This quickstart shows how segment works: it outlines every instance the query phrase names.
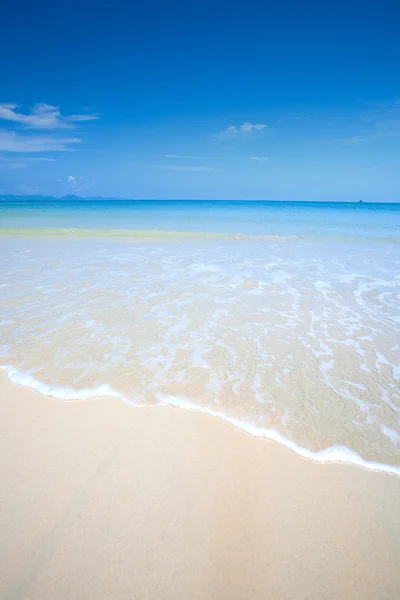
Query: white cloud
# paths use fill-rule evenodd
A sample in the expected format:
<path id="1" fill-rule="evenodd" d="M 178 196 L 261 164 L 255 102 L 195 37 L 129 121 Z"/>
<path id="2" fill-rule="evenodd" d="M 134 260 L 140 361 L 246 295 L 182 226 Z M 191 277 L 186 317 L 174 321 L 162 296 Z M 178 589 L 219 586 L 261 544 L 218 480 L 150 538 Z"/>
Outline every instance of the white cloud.
<path id="1" fill-rule="evenodd" d="M 21 162 L 15 162 L 13 163 L 9 163 L 7 166 L 8 169 L 13 170 L 25 168 L 32 166 L 27 163 Z"/>
<path id="2" fill-rule="evenodd" d="M 76 123 L 97 119 L 100 117 L 95 114 L 77 114 L 68 116 L 62 115 L 59 108 L 50 104 L 38 103 L 34 105 L 30 112 L 26 114 L 17 111 L 19 105 L 10 103 L 2 103 L 0 106 L 0 119 L 20 124 L 32 129 L 62 129 L 74 127 Z"/>
<path id="3" fill-rule="evenodd" d="M 346 138 L 342 138 L 336 141 L 347 144 L 352 145 L 357 145 L 366 142 L 372 142 L 392 137 L 400 137 L 400 128 L 396 129 L 395 126 L 384 128 L 386 127 L 376 125 L 372 133 L 362 136 L 354 136 Z"/>
<path id="4" fill-rule="evenodd" d="M 21 135 L 15 132 L 0 130 L 0 151 L 25 153 L 23 152 L 45 152 L 64 151 L 73 150 L 70 146 L 81 142 L 81 139 L 77 138 L 63 138 L 51 137 L 33 136 Z"/>
<path id="5" fill-rule="evenodd" d="M 65 116 L 62 118 L 65 120 L 73 123 L 76 122 L 85 122 L 93 120 L 97 120 L 100 119 L 100 115 L 96 114 L 73 114 L 75 115 Z"/>
<path id="6" fill-rule="evenodd" d="M 253 124 L 245 121 L 242 125 L 238 126 L 234 125 L 230 126 L 224 130 L 221 131 L 215 136 L 222 139 L 226 139 L 235 138 L 241 136 L 246 136 L 253 133 L 262 133 L 265 128 L 267 128 L 267 125 L 259 123 L 257 124 Z"/>
<path id="7" fill-rule="evenodd" d="M 345 143 L 350 144 L 356 145 L 366 141 L 370 138 L 366 136 L 353 136 L 348 138 L 343 138 L 341 141 Z"/>
<path id="8" fill-rule="evenodd" d="M 164 170 L 180 171 L 195 172 L 215 172 L 221 170 L 212 167 L 202 166 L 195 166 L 169 165 L 152 165 L 152 167 L 157 169 Z"/>
<path id="9" fill-rule="evenodd" d="M 266 124 L 253 124 L 246 122 L 247 123 L 243 123 L 240 127 L 240 131 L 243 133 L 250 133 L 254 130 L 256 130 L 261 131 L 267 127 Z"/>
<path id="10" fill-rule="evenodd" d="M 386 123 L 380 123 L 375 125 L 375 129 L 370 134 L 362 136 L 354 136 L 337 140 L 346 144 L 357 145 L 366 142 L 372 142 L 376 140 L 379 140 L 392 137 L 398 137 L 400 134 L 400 126 L 395 123 L 384 122 Z"/>
<path id="11" fill-rule="evenodd" d="M 252 158 L 251 156 L 249 160 L 258 161 L 256 162 L 262 163 L 266 162 L 270 159 L 267 157 L 261 157 L 253 156 Z"/>
<path id="12" fill-rule="evenodd" d="M 57 160 L 53 158 L 26 158 L 24 157 L 23 161 L 15 161 L 10 158 L 6 159 L 6 158 L 0 155 L 0 167 L 10 170 L 22 169 L 23 168 L 33 167 L 38 162 L 54 162 Z M 9 157 L 13 157 L 16 155 L 10 154 Z"/>
<path id="13" fill-rule="evenodd" d="M 39 157 L 33 157 L 26 159 L 30 161 L 41 162 L 56 162 L 56 160 L 55 158 Z"/>
<path id="14" fill-rule="evenodd" d="M 96 179 L 94 177 L 91 182 L 87 183 L 85 183 L 85 181 L 83 177 L 79 177 L 79 179 L 72 175 L 69 175 L 67 179 L 68 187 L 68 189 L 74 193 L 78 193 L 84 190 L 91 188 L 96 183 Z"/>
<path id="15" fill-rule="evenodd" d="M 167 158 L 178 159 L 198 159 L 201 158 L 197 156 L 185 155 L 184 155 L 167 154 L 165 155 Z"/>

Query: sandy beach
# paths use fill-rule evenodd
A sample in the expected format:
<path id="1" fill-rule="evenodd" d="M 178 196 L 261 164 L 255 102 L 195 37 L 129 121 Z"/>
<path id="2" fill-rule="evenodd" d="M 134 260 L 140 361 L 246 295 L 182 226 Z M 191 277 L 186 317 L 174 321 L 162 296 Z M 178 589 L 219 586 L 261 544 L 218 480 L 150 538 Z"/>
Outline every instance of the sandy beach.
<path id="1" fill-rule="evenodd" d="M 302 459 L 272 442 L 256 439 L 220 420 L 201 413 L 168 407 L 136 408 L 110 398 L 81 402 L 65 402 L 43 397 L 28 389 L 10 384 L 2 370 L 0 402 L 1 417 L 0 508 L 0 598 L 5 599 L 170 599 L 184 598 L 209 599 L 289 598 L 304 599 L 398 599 L 400 591 L 400 478 L 344 465 L 321 465 Z"/>

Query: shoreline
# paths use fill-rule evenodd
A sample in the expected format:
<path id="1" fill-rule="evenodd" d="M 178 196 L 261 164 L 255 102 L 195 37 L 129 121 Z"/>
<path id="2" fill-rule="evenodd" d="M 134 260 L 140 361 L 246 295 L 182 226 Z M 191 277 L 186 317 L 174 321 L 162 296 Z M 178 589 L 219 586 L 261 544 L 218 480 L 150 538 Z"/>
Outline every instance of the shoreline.
<path id="1" fill-rule="evenodd" d="M 346 235 L 316 234 L 289 234 L 285 235 L 235 232 L 219 232 L 153 229 L 149 230 L 143 229 L 121 229 L 115 228 L 107 229 L 72 227 L 0 227 L 0 238 L 13 238 L 51 240 L 114 240 L 136 243 L 173 242 L 224 241 L 228 242 L 241 241 L 265 243 L 308 243 L 312 242 L 337 243 L 357 243 L 364 241 L 370 243 L 400 243 L 400 236 L 369 236 L 365 237 Z"/>
<path id="2" fill-rule="evenodd" d="M 153 407 L 140 410 L 111 398 L 69 403 L 47 399 L 32 390 L 14 385 L 0 372 L 0 481 L 0 596 L 5 600 L 16 598 L 38 600 L 46 597 L 102 599 L 115 598 L 180 598 L 241 600 L 270 597 L 325 600 L 341 597 L 352 599 L 397 598 L 400 588 L 400 479 L 346 465 L 321 465 L 304 460 L 279 445 L 257 439 L 224 422 L 199 412 Z"/>
<path id="3" fill-rule="evenodd" d="M 191 231 L 153 229 L 149 230 L 139 229 L 104 229 L 72 227 L 68 228 L 56 228 L 44 227 L 30 228 L 26 227 L 22 228 L 0 227 L 0 236 L 21 237 L 29 238 L 29 237 L 49 239 L 53 238 L 102 239 L 106 238 L 115 239 L 128 240 L 140 242 L 169 241 L 223 240 L 256 241 L 274 242 L 287 241 L 301 241 L 301 238 L 295 235 L 284 235 L 223 232 Z"/>
<path id="4" fill-rule="evenodd" d="M 354 450 L 345 446 L 331 446 L 319 451 L 313 451 L 301 446 L 273 429 L 268 429 L 251 425 L 242 420 L 233 418 L 208 408 L 199 406 L 189 401 L 176 397 L 164 397 L 160 399 L 160 404 L 153 408 L 169 407 L 198 412 L 220 420 L 257 439 L 273 442 L 289 450 L 294 454 L 306 460 L 320 464 L 327 464 L 348 465 L 358 467 L 368 471 L 377 472 L 400 477 L 400 466 L 365 460 Z M 151 408 L 126 399 L 107 384 L 94 389 L 71 390 L 68 397 L 64 392 L 64 388 L 58 388 L 44 384 L 27 374 L 20 372 L 17 368 L 7 365 L 0 365 L 0 371 L 5 370 L 8 381 L 12 384 L 26 388 L 42 396 L 65 402 L 77 401 L 82 402 L 106 398 L 115 398 L 135 408 Z"/>

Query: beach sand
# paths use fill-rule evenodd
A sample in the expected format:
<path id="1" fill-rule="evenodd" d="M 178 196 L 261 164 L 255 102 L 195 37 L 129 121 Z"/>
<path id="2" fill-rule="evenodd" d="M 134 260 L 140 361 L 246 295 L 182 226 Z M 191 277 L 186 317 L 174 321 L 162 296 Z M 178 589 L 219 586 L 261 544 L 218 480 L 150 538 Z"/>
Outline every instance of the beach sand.
<path id="1" fill-rule="evenodd" d="M 320 465 L 301 458 L 272 442 L 256 439 L 218 419 L 198 412 L 165 407 L 136 408 L 110 398 L 81 402 L 59 402 L 8 382 L 5 371 L 0 371 L 0 596 L 1 600 L 200 599 L 309 599 L 396 599 L 400 597 L 400 478 L 345 465 Z"/>

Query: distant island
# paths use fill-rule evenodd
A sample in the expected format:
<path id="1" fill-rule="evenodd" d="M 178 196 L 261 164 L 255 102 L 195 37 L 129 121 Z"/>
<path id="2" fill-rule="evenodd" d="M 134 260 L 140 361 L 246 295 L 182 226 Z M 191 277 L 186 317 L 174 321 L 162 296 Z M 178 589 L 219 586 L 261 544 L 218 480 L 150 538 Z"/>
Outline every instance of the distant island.
<path id="1" fill-rule="evenodd" d="M 6 203 L 9 202 L 30 202 L 34 203 L 59 202 L 63 203 L 76 202 L 109 202 L 111 201 L 122 202 L 201 202 L 205 203 L 212 202 L 221 203 L 228 202 L 249 203 L 247 202 L 258 203 L 285 204 L 283 203 L 318 205 L 324 204 L 331 205 L 339 205 L 346 204 L 350 205 L 359 204 L 400 204 L 398 201 L 391 202 L 381 201 L 348 200 L 344 201 L 316 200 L 284 200 L 262 199 L 186 199 L 178 199 L 168 198 L 164 199 L 156 198 L 127 198 L 95 196 L 78 196 L 74 194 L 69 194 L 61 196 L 35 195 L 26 195 L 0 194 L 0 202 Z"/>

